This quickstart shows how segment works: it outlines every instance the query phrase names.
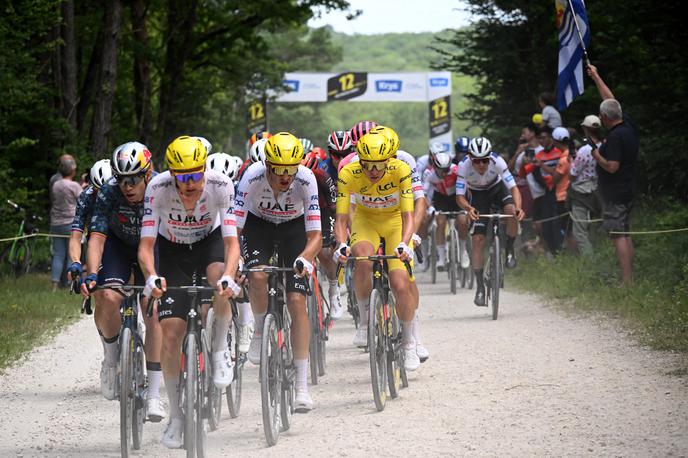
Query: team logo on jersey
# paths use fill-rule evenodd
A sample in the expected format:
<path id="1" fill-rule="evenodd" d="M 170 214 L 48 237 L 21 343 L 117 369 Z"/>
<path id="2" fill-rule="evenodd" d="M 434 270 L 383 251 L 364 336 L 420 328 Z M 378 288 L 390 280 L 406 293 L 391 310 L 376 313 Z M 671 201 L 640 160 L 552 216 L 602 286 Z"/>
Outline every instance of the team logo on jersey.
<path id="1" fill-rule="evenodd" d="M 389 182 L 384 185 L 385 186 L 379 184 L 377 188 L 379 192 L 385 192 L 390 190 L 396 187 L 396 186 L 393 182 Z"/>
<path id="2" fill-rule="evenodd" d="M 319 204 L 311 204 L 308 209 L 310 211 L 319 210 Z"/>

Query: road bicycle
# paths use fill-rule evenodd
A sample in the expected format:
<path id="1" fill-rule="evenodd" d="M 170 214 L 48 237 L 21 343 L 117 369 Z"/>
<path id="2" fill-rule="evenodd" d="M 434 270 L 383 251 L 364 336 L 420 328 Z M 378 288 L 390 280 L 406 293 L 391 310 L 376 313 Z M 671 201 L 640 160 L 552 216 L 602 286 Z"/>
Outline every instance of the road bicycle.
<path id="1" fill-rule="evenodd" d="M 242 269 L 242 275 L 259 272 L 268 274 L 268 303 L 262 331 L 260 367 L 259 372 L 263 426 L 266 439 L 269 446 L 274 446 L 278 440 L 280 432 L 288 430 L 291 425 L 291 417 L 294 412 L 295 400 L 295 371 L 291 338 L 291 319 L 288 311 L 284 285 L 284 275 L 294 274 L 294 267 L 277 267 L 277 256 L 273 255 L 270 261 L 270 265 Z"/>
<path id="2" fill-rule="evenodd" d="M 9 241 L 7 246 L 2 251 L 0 255 L 0 273 L 5 274 L 9 274 L 17 277 L 29 272 L 31 261 L 31 255 L 34 245 L 34 237 L 27 237 L 38 232 L 37 223 L 42 221 L 42 218 L 34 214 L 28 212 L 23 207 L 8 199 L 5 202 L 18 213 L 22 215 L 22 219 L 12 241 Z"/>
<path id="3" fill-rule="evenodd" d="M 428 251 L 428 257 L 429 267 L 431 275 L 431 283 L 436 285 L 437 275 L 437 259 L 438 255 L 436 245 L 436 239 L 437 223 L 435 218 L 435 214 L 433 212 L 431 222 L 428 229 L 429 238 Z"/>
<path id="4" fill-rule="evenodd" d="M 238 336 L 239 328 L 239 320 L 237 302 L 241 300 L 236 298 L 231 300 L 232 314 L 232 320 L 228 336 L 228 347 L 230 351 L 231 358 L 234 363 L 234 373 L 232 382 L 225 390 L 230 417 L 235 419 L 239 415 L 241 406 L 243 377 L 243 369 L 247 359 L 246 353 L 240 352 L 238 340 L 235 336 Z M 216 412 L 218 422 L 221 408 L 219 405 Z M 244 298 L 248 297 L 246 289 L 244 288 Z"/>
<path id="5" fill-rule="evenodd" d="M 436 213 L 447 217 L 447 221 L 448 233 L 446 238 L 447 244 L 447 272 L 450 284 L 450 290 L 452 294 L 457 294 L 457 283 L 461 281 L 461 287 L 468 285 L 468 289 L 472 288 L 474 277 L 470 264 L 468 268 L 462 268 L 460 261 L 460 243 L 459 234 L 455 224 L 455 220 L 458 215 L 465 214 L 463 211 L 441 211 Z M 469 246 L 467 249 L 470 255 Z"/>
<path id="6" fill-rule="evenodd" d="M 344 269 L 344 278 L 347 291 L 347 312 L 351 315 L 354 322 L 355 329 L 358 329 L 360 323 L 360 319 L 358 307 L 353 284 L 353 264 L 347 264 Z"/>
<path id="7" fill-rule="evenodd" d="M 376 409 L 381 412 L 385 408 L 388 389 L 391 399 L 398 397 L 400 387 L 408 387 L 408 380 L 404 364 L 404 352 L 402 344 L 402 335 L 401 324 L 396 312 L 394 296 L 391 291 L 389 282 L 387 260 L 398 259 L 395 255 L 384 255 L 384 239 L 382 239 L 378 247 L 376 255 L 368 256 L 348 256 L 347 263 L 366 261 L 373 261 L 373 287 L 371 291 L 367 333 L 372 390 Z M 407 272 L 412 275 L 410 263 L 404 262 Z"/>
<path id="8" fill-rule="evenodd" d="M 500 226 L 500 220 L 513 217 L 513 215 L 494 213 L 479 215 L 480 218 L 489 219 L 487 232 L 489 236 L 488 253 L 484 269 L 484 278 L 486 290 L 486 300 L 491 308 L 493 321 L 498 318 L 500 288 L 503 288 L 504 282 L 504 260 L 501 253 Z"/>
<path id="9" fill-rule="evenodd" d="M 316 265 L 314 273 L 309 279 L 309 293 L 307 296 L 307 309 L 310 322 L 311 332 L 309 348 L 309 361 L 312 385 L 318 385 L 318 376 L 324 376 L 326 369 L 326 343 L 329 338 L 329 331 L 332 321 L 330 315 L 330 306 L 322 291 L 321 285 L 319 281 L 318 269 Z"/>

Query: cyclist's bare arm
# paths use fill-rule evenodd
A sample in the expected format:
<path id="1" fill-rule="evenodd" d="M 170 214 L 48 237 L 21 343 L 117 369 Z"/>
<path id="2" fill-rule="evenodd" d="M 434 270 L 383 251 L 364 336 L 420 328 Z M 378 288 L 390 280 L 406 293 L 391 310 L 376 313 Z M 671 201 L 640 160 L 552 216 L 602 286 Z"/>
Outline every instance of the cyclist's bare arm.
<path id="1" fill-rule="evenodd" d="M 422 227 L 427 209 L 427 201 L 425 197 L 421 198 L 415 199 L 414 204 L 414 232 L 418 233 Z"/>
<path id="2" fill-rule="evenodd" d="M 317 230 L 315 231 L 310 231 L 306 232 L 306 239 L 307 237 L 306 245 L 303 251 L 300 256 L 312 262 L 320 251 L 322 247 L 322 235 L 321 231 Z"/>
<path id="3" fill-rule="evenodd" d="M 402 242 L 409 246 L 412 246 L 412 242 L 411 240 L 416 228 L 414 217 L 414 212 L 401 212 L 402 224 Z"/>
<path id="4" fill-rule="evenodd" d="M 80 262 L 81 256 L 81 242 L 83 233 L 79 231 L 73 230 L 70 233 L 69 245 L 68 247 L 70 262 L 72 263 L 76 262 Z"/>
<path id="5" fill-rule="evenodd" d="M 515 216 L 519 221 L 523 219 L 525 215 L 523 211 L 521 206 L 522 204 L 522 200 L 520 192 L 517 186 L 511 187 L 511 193 L 514 201 L 515 209 Z"/>
<path id="6" fill-rule="evenodd" d="M 107 238 L 104 234 L 96 232 L 92 232 L 89 238 L 87 254 L 87 271 L 89 274 L 93 274 L 97 273 L 102 261 L 102 256 L 104 249 L 105 242 Z"/>
<path id="7" fill-rule="evenodd" d="M 474 207 L 472 207 L 464 195 L 457 194 L 456 201 L 460 208 L 468 212 L 469 217 L 474 221 L 478 219 L 477 212 Z M 519 202 L 520 200 L 520 194 L 519 196 Z"/>
<path id="8" fill-rule="evenodd" d="M 147 278 L 152 275 L 158 275 L 155 269 L 154 246 L 157 238 L 152 237 L 142 237 L 139 242 L 138 251 L 138 255 L 139 265 L 142 271 L 144 278 Z"/>
<path id="9" fill-rule="evenodd" d="M 224 250 L 225 268 L 224 275 L 233 278 L 235 277 L 238 265 L 238 261 L 240 256 L 240 249 L 238 239 L 238 237 L 223 237 Z"/>

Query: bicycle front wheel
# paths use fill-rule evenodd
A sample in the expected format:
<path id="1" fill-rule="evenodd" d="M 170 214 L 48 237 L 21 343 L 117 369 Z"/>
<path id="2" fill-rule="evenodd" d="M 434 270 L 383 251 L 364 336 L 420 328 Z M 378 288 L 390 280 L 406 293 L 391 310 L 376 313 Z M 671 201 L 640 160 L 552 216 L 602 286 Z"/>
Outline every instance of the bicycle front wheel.
<path id="1" fill-rule="evenodd" d="M 449 232 L 450 235 L 449 240 L 449 262 L 450 290 L 452 294 L 457 294 L 457 278 L 459 265 L 458 254 L 458 235 L 455 229 L 453 227 Z"/>
<path id="2" fill-rule="evenodd" d="M 434 284 L 436 283 L 437 269 L 437 252 L 435 244 L 435 229 L 431 227 L 430 232 L 430 239 L 428 247 L 429 247 L 429 259 L 431 275 L 431 283 Z"/>
<path id="3" fill-rule="evenodd" d="M 312 385 L 318 385 L 318 340 L 319 332 L 318 311 L 316 294 L 312 277 L 309 285 L 311 293 L 307 298 L 307 311 L 311 329 L 309 343 L 309 363 Z"/>
<path id="4" fill-rule="evenodd" d="M 280 416 L 282 392 L 282 369 L 281 365 L 282 359 L 280 346 L 278 340 L 278 328 L 275 315 L 271 313 L 266 315 L 263 328 L 260 367 L 260 380 L 262 415 L 263 425 L 266 440 L 269 446 L 274 446 L 278 441 L 280 430 Z"/>
<path id="5" fill-rule="evenodd" d="M 377 410 L 381 411 L 385 409 L 386 397 L 387 360 L 386 353 L 386 334 L 384 318 L 382 315 L 382 309 L 383 303 L 382 298 L 378 290 L 373 289 L 371 293 L 370 300 L 368 326 L 368 344 L 372 386 L 374 402 Z"/>
<path id="6" fill-rule="evenodd" d="M 184 430 L 184 440 L 187 458 L 194 458 L 196 454 L 196 427 L 197 417 L 196 404 L 201 400 L 197 400 L 198 392 L 198 358 L 196 336 L 192 334 L 188 334 L 186 339 L 185 352 L 184 356 L 185 360 L 184 372 L 184 387 L 183 408 L 185 421 Z"/>
<path id="7" fill-rule="evenodd" d="M 211 363 L 210 350 L 207 341 L 207 336 L 202 329 L 200 342 L 201 348 L 198 356 L 200 361 L 202 361 L 197 370 L 198 378 L 195 407 L 196 445 L 196 454 L 197 458 L 205 458 L 207 453 L 207 431 L 206 424 L 211 413 L 212 393 L 214 388 L 214 383 L 212 382 L 210 369 Z"/>
<path id="8" fill-rule="evenodd" d="M 132 351 L 134 343 L 131 329 L 126 327 L 122 329 L 120 340 L 120 358 L 119 362 L 120 368 L 119 389 L 120 411 L 120 439 L 121 453 L 122 457 L 128 457 L 130 447 L 132 444 L 132 438 L 130 434 L 130 429 L 132 425 L 134 402 L 133 379 L 132 375 L 133 373 Z"/>
<path id="9" fill-rule="evenodd" d="M 132 378 L 134 390 L 132 428 L 132 449 L 140 450 L 143 438 L 143 426 L 146 414 L 145 403 L 145 393 L 146 387 L 145 370 L 145 359 L 144 348 L 140 339 L 136 338 L 133 345 L 133 362 L 132 366 L 133 370 L 133 374 Z"/>
<path id="10" fill-rule="evenodd" d="M 401 329 L 398 317 L 392 304 L 387 304 L 388 309 L 389 319 L 385 326 L 385 330 L 387 331 L 386 338 L 387 380 L 390 396 L 393 399 L 397 398 L 401 387 L 401 373 L 402 367 L 399 363 L 399 359 L 396 354 L 401 351 Z"/>
<path id="11" fill-rule="evenodd" d="M 215 431 L 219 426 L 221 416 L 222 402 L 222 390 L 216 387 L 212 380 L 212 375 L 208 367 L 212 367 L 205 364 L 206 374 L 203 378 L 205 388 L 203 401 L 207 408 L 207 418 L 210 431 Z M 208 311 L 206 322 L 206 326 L 202 331 L 202 340 L 204 352 L 204 361 L 210 363 L 211 359 L 210 347 L 213 337 L 215 331 L 214 327 L 215 325 L 214 308 L 211 307 Z"/>
<path id="12" fill-rule="evenodd" d="M 238 347 L 238 340 L 236 337 L 232 339 L 230 336 L 238 336 L 238 324 L 236 316 L 234 314 L 231 324 L 231 328 L 230 335 L 228 335 L 231 357 L 234 363 L 234 375 L 232 383 L 226 389 L 227 404 L 229 412 L 231 418 L 235 418 L 239 415 L 240 411 L 242 395 L 242 388 L 243 366 L 246 356 L 240 353 Z"/>
<path id="13" fill-rule="evenodd" d="M 492 245 L 491 261 L 490 266 L 490 287 L 491 291 L 490 300 L 492 312 L 492 319 L 494 320 L 498 319 L 499 305 L 500 285 L 501 281 L 501 261 L 500 242 L 499 237 L 494 237 Z"/>

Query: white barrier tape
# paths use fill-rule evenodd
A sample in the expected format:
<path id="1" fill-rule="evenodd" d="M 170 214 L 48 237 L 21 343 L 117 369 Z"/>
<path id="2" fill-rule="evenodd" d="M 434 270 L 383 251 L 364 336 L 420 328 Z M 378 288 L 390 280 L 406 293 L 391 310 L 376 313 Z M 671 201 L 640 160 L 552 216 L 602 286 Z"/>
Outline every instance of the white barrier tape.
<path id="1" fill-rule="evenodd" d="M 671 229 L 663 230 L 641 231 L 626 231 L 628 232 L 620 231 L 610 231 L 609 234 L 612 235 L 636 235 L 659 234 L 672 233 L 683 232 L 688 231 L 688 227 L 686 228 Z"/>
<path id="2" fill-rule="evenodd" d="M 20 236 L 1 239 L 0 238 L 0 242 L 5 242 L 26 239 L 36 237 L 41 237 L 64 238 L 70 238 L 70 235 L 53 234 L 45 233 L 36 233 Z"/>

